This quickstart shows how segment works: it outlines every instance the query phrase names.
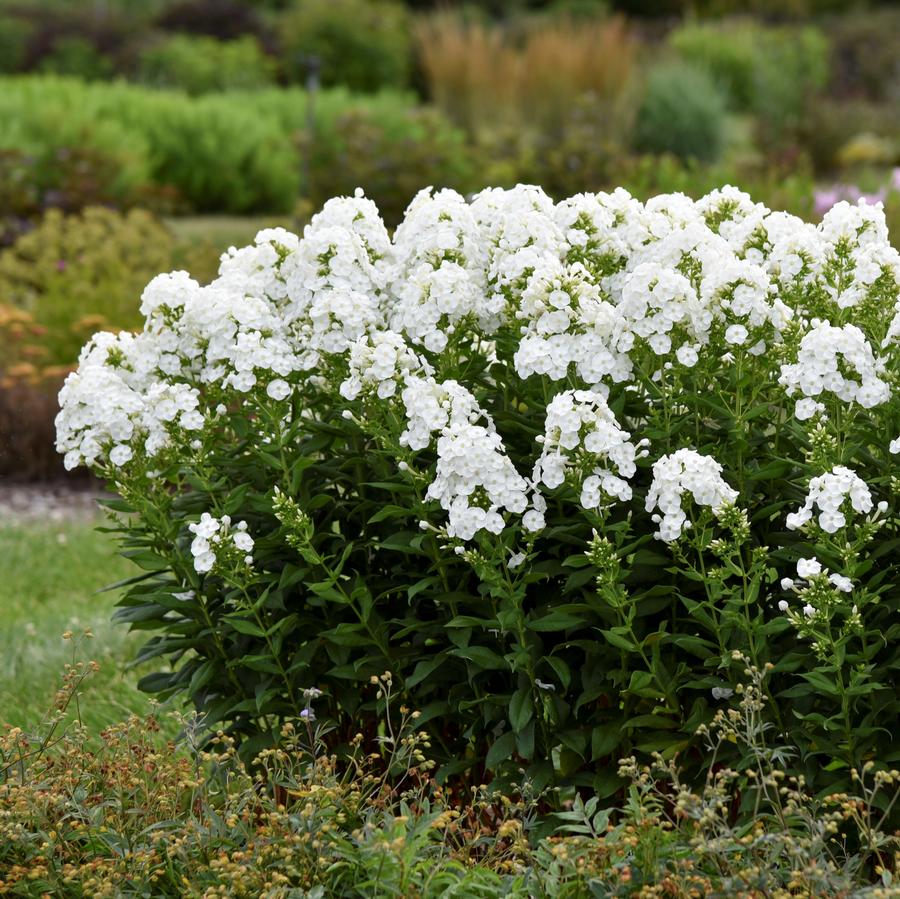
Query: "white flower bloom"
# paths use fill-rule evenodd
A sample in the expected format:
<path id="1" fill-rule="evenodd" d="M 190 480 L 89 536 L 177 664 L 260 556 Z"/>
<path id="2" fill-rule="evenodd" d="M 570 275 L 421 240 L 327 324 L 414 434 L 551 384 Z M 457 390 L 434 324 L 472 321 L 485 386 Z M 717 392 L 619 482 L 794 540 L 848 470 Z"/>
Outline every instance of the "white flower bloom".
<path id="1" fill-rule="evenodd" d="M 699 357 L 697 351 L 694 347 L 687 345 L 683 345 L 676 350 L 676 355 L 679 362 L 686 367 L 690 368 L 697 364 Z"/>
<path id="2" fill-rule="evenodd" d="M 508 560 L 507 565 L 510 570 L 513 570 L 519 567 L 524 563 L 526 556 L 522 551 L 511 555 Z"/>
<path id="3" fill-rule="evenodd" d="M 61 391 L 56 443 L 68 468 L 84 464 L 124 482 L 135 474 L 157 477 L 237 434 L 247 447 L 271 445 L 271 402 L 296 399 L 298 422 L 281 422 L 292 433 L 330 403 L 348 420 L 375 433 L 375 416 L 382 413 L 404 451 L 397 468 L 413 481 L 432 468 L 428 494 L 448 515 L 447 533 L 460 540 L 513 526 L 535 533 L 545 526 L 546 502 L 539 491 L 570 483 L 586 510 L 629 500 L 643 441 L 633 442 L 630 433 L 648 425 L 648 409 L 664 391 L 672 418 L 700 412 L 674 391 L 715 390 L 731 380 L 736 356 L 754 379 L 778 378 L 803 422 L 839 421 L 838 403 L 860 405 L 886 426 L 900 340 L 900 253 L 889 246 L 883 212 L 878 206 L 838 204 L 817 227 L 765 208 L 731 186 L 696 201 L 678 193 L 641 203 L 626 192 L 586 193 L 555 203 L 540 187 L 520 185 L 511 190 L 485 189 L 470 202 L 453 190 L 421 191 L 391 238 L 374 204 L 361 194 L 329 201 L 298 237 L 280 228 L 261 231 L 250 246 L 223 253 L 217 279 L 206 287 L 179 271 L 154 278 L 142 294 L 143 333 L 92 337 Z M 690 525 L 685 497 L 716 512 L 737 498 L 715 460 L 682 449 L 657 461 L 646 501 L 662 540 L 676 540 Z M 868 488 L 851 470 L 841 467 L 812 480 L 805 504 L 787 517 L 789 528 L 801 527 L 814 518 L 830 534 L 873 506 Z M 253 540 L 242 527 L 206 516 L 193 529 L 192 557 L 198 572 L 252 558 Z M 532 481 L 515 470 L 529 446 L 526 429 L 544 417 L 539 455 L 524 462 Z M 500 431 L 516 416 L 529 421 L 507 448 L 489 412 L 495 408 Z M 765 412 L 770 384 L 760 383 L 759 412 Z M 900 453 L 900 439 L 884 435 L 890 453 Z M 831 575 L 835 590 L 848 590 L 849 579 Z M 247 436 L 237 425 L 241 414 L 252 424 Z M 523 379 L 530 379 L 527 394 L 516 393 Z"/>
<path id="4" fill-rule="evenodd" d="M 798 577 L 805 579 L 821 574 L 822 568 L 821 564 L 816 558 L 808 559 L 800 558 L 797 563 L 797 573 Z"/>
<path id="5" fill-rule="evenodd" d="M 779 382 L 785 386 L 789 396 L 798 391 L 806 397 L 817 397 L 827 390 L 846 403 L 856 402 L 865 408 L 871 408 L 887 401 L 890 397 L 890 387 L 880 376 L 884 371 L 884 362 L 875 358 L 871 347 L 860 329 L 850 323 L 839 328 L 826 323 L 817 323 L 801 340 L 797 363 L 782 365 Z M 800 413 L 805 415 L 810 408 L 805 404 Z"/>
<path id="6" fill-rule="evenodd" d="M 803 421 L 808 420 L 816 415 L 824 412 L 825 408 L 824 404 L 816 401 L 811 398 L 805 397 L 796 402 L 795 407 L 795 415 L 798 420 Z"/>
<path id="7" fill-rule="evenodd" d="M 851 579 L 845 576 L 834 573 L 829 576 L 830 583 L 838 590 L 842 592 L 852 592 L 853 588 L 853 584 Z"/>
<path id="8" fill-rule="evenodd" d="M 505 526 L 502 512 L 524 513 L 527 506 L 527 482 L 517 472 L 505 453 L 499 434 L 483 426 L 457 422 L 445 427 L 437 443 L 438 458 L 435 477 L 426 494 L 426 498 L 437 500 L 449 514 L 447 532 L 452 537 L 470 541 L 481 528 L 498 535 Z"/>
<path id="9" fill-rule="evenodd" d="M 582 263 L 567 266 L 552 257 L 535 269 L 522 293 L 516 317 L 523 322 L 522 335 L 514 359 L 516 370 L 522 379 L 534 374 L 546 375 L 555 380 L 564 379 L 572 366 L 588 384 L 598 384 L 605 377 L 619 383 L 631 375 L 631 363 L 627 355 L 633 344 L 633 336 L 629 333 L 626 320 L 616 307 L 602 299 L 600 290 Z"/>
<path id="10" fill-rule="evenodd" d="M 209 573 L 219 562 L 226 564 L 240 561 L 249 566 L 254 560 L 250 554 L 254 544 L 253 538 L 247 533 L 247 522 L 238 522 L 232 529 L 230 516 L 224 515 L 220 520 L 204 511 L 199 522 L 189 524 L 188 529 L 195 535 L 191 544 L 194 568 L 200 574 Z M 229 539 L 235 550 L 230 550 L 228 544 Z"/>
<path id="11" fill-rule="evenodd" d="M 748 335 L 747 328 L 740 324 L 736 324 L 728 327 L 725 332 L 725 339 L 727 343 L 734 345 L 741 345 L 746 342 Z"/>
<path id="12" fill-rule="evenodd" d="M 569 475 L 573 476 L 581 493 L 580 502 L 586 508 L 597 508 L 613 499 L 624 501 L 631 499 L 632 491 L 626 479 L 635 474 L 636 447 L 629 441 L 630 435 L 621 429 L 603 397 L 593 391 L 568 391 L 556 395 L 547 408 L 541 455 L 535 464 L 533 479 L 551 489 L 558 488 Z"/>
<path id="13" fill-rule="evenodd" d="M 411 374 L 431 374 L 431 367 L 407 346 L 402 336 L 392 331 L 378 331 L 359 338 L 351 345 L 349 355 L 349 375 L 340 385 L 340 394 L 350 401 L 368 389 L 382 399 L 393 396 Z"/>
<path id="14" fill-rule="evenodd" d="M 824 532 L 834 534 L 847 524 L 846 514 L 848 505 L 856 513 L 869 513 L 873 507 L 873 501 L 868 487 L 856 473 L 843 466 L 835 466 L 832 471 L 811 479 L 806 500 L 803 506 L 795 512 L 787 515 L 786 526 L 792 530 L 800 528 L 813 519 L 815 508 L 819 509 L 818 523 Z"/>
<path id="15" fill-rule="evenodd" d="M 677 540 L 689 525 L 682 503 L 683 494 L 690 493 L 696 505 L 708 507 L 716 514 L 725 506 L 733 504 L 739 494 L 722 479 L 722 466 L 712 458 L 688 449 L 682 449 L 658 459 L 653 468 L 653 480 L 644 505 L 649 513 L 658 508 L 663 514 L 654 516 L 654 521 L 660 526 L 654 537 L 668 543 Z"/>
<path id="16" fill-rule="evenodd" d="M 278 401 L 286 399 L 291 394 L 291 388 L 289 384 L 282 379 L 274 379 L 267 385 L 266 392 L 269 397 Z"/>
<path id="17" fill-rule="evenodd" d="M 64 464 L 70 469 L 82 464 L 90 466 L 108 461 L 117 466 L 127 463 L 139 446 L 147 456 L 153 456 L 170 445 L 179 430 L 196 430 L 203 427 L 203 416 L 198 412 L 199 394 L 195 388 L 179 383 L 169 384 L 158 380 L 153 368 L 159 357 L 148 335 L 133 336 L 124 332 L 118 335 L 97 333 L 82 350 L 78 370 L 68 376 L 59 396 L 61 409 L 56 419 L 58 451 L 65 454 Z"/>

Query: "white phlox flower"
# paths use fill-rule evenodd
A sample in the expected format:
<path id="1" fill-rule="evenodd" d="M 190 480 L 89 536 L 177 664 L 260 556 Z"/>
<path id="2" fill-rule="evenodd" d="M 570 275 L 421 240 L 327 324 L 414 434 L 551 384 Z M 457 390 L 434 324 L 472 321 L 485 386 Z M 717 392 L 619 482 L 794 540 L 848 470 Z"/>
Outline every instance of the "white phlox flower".
<path id="1" fill-rule="evenodd" d="M 832 393 L 845 403 L 855 402 L 866 408 L 871 408 L 887 401 L 891 394 L 889 385 L 881 376 L 884 372 L 884 361 L 875 358 L 872 348 L 861 330 L 854 325 L 848 324 L 838 328 L 823 322 L 816 322 L 802 338 L 796 363 L 782 365 L 779 383 L 785 386 L 790 397 L 799 391 L 804 397 L 818 397 L 824 392 Z M 808 417 L 806 407 L 800 407 L 800 416 Z"/>
<path id="2" fill-rule="evenodd" d="M 683 449 L 662 457 L 653 465 L 653 479 L 644 504 L 648 512 L 658 509 L 662 514 L 653 514 L 653 521 L 660 527 L 654 536 L 664 542 L 672 542 L 678 539 L 689 524 L 683 505 L 684 494 L 689 493 L 696 505 L 710 508 L 715 515 L 725 506 L 733 504 L 739 494 L 722 479 L 722 466 L 711 457 L 702 455 L 690 449 Z"/>
<path id="3" fill-rule="evenodd" d="M 572 366 L 587 384 L 599 384 L 605 377 L 617 383 L 627 380 L 631 373 L 631 363 L 627 354 L 634 342 L 625 318 L 614 305 L 602 299 L 600 288 L 593 283 L 587 270 L 581 262 L 566 266 L 557 260 L 548 260 L 533 272 L 522 294 L 516 318 L 523 322 L 522 335 L 514 357 L 514 365 L 520 377 L 526 378 L 533 374 L 547 375 L 554 380 L 564 379 Z"/>
<path id="4" fill-rule="evenodd" d="M 191 545 L 194 569 L 201 574 L 209 573 L 217 564 L 231 564 L 240 563 L 251 566 L 253 560 L 251 553 L 255 542 L 247 532 L 247 523 L 243 521 L 237 522 L 233 528 L 230 516 L 224 514 L 219 520 L 204 511 L 199 522 L 189 524 L 188 529 L 194 536 Z"/>
<path id="5" fill-rule="evenodd" d="M 845 466 L 835 466 L 831 471 L 810 480 L 807 496 L 803 506 L 795 512 L 787 515 L 786 526 L 792 530 L 801 528 L 813 519 L 816 509 L 819 510 L 817 521 L 822 530 L 830 534 L 834 534 L 846 525 L 848 508 L 857 513 L 865 514 L 873 509 L 873 500 L 868 486 L 855 472 Z"/>
<path id="6" fill-rule="evenodd" d="M 622 430 L 604 398 L 595 392 L 570 390 L 556 395 L 547 408 L 541 455 L 535 464 L 533 479 L 551 489 L 557 488 L 569 477 L 574 477 L 583 508 L 594 509 L 613 500 L 626 501 L 631 499 L 632 491 L 627 479 L 635 475 L 637 450 L 626 431 Z"/>
<path id="7" fill-rule="evenodd" d="M 522 514 L 528 505 L 527 482 L 517 471 L 505 453 L 502 441 L 497 433 L 481 425 L 457 422 L 444 429 L 436 444 L 438 457 L 435 478 L 427 490 L 426 498 L 436 500 L 448 514 L 447 532 L 449 536 L 470 541 L 481 528 L 498 535 L 505 526 L 503 511 Z"/>
<path id="8" fill-rule="evenodd" d="M 345 399 L 354 400 L 368 387 L 381 399 L 386 399 L 395 395 L 411 374 L 431 374 L 431 368 L 425 361 L 408 347 L 402 336 L 392 331 L 378 331 L 359 338 L 351 346 L 349 352 L 349 376 L 340 384 L 340 393 Z"/>

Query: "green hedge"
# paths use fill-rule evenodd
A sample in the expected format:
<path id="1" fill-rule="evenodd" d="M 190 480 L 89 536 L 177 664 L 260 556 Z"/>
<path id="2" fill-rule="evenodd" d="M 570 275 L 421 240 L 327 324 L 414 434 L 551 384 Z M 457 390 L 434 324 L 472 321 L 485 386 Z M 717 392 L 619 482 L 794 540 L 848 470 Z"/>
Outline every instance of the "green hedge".
<path id="1" fill-rule="evenodd" d="M 0 149 L 16 149 L 47 159 L 61 148 L 89 148 L 115 160 L 123 188 L 145 183 L 174 188 L 181 202 L 191 210 L 238 213 L 290 211 L 301 189 L 301 143 L 296 136 L 308 126 L 307 95 L 301 90 L 234 91 L 192 98 L 180 92 L 156 90 L 120 82 L 88 84 L 72 78 L 23 76 L 0 79 Z M 408 118 L 415 101 L 407 94 L 385 93 L 362 99 L 342 89 L 321 91 L 315 105 L 315 141 L 321 148 L 337 147 L 336 122 L 349 112 L 362 109 L 394 139 L 401 141 L 415 135 L 418 125 Z"/>

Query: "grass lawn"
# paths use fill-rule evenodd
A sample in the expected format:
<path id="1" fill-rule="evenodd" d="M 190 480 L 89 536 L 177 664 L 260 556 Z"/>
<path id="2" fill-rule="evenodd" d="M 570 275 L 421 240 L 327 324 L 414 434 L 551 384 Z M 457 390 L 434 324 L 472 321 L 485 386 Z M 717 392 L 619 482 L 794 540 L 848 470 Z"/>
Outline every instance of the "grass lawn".
<path id="1" fill-rule="evenodd" d="M 130 562 L 116 555 L 112 538 L 94 531 L 90 523 L 30 524 L 0 525 L 0 558 L 4 559 L 0 586 L 0 721 L 28 728 L 33 727 L 50 708 L 66 662 L 72 662 L 74 651 L 80 661 L 95 660 L 101 668 L 81 686 L 80 714 L 85 724 L 97 729 L 122 719 L 131 712 L 147 713 L 149 699 L 135 688 L 141 672 L 125 670 L 142 637 L 129 634 L 125 625 L 113 625 L 110 620 L 117 593 L 96 593 L 106 585 L 139 572 Z M 94 639 L 66 641 L 62 636 L 67 629 L 77 633 L 89 627 Z"/>
<path id="2" fill-rule="evenodd" d="M 252 216 L 206 215 L 165 218 L 165 222 L 171 229 L 178 240 L 190 244 L 207 242 L 223 252 L 231 245 L 239 247 L 250 244 L 260 230 L 273 227 L 283 227 L 293 230 L 297 225 L 289 215 L 275 215 Z"/>

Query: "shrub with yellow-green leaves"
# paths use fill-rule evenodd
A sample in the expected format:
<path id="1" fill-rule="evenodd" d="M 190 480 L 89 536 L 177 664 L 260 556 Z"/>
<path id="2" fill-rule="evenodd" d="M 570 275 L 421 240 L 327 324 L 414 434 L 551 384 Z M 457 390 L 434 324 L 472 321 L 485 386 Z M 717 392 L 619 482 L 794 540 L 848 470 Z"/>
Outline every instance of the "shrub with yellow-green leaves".
<path id="1" fill-rule="evenodd" d="M 0 471 L 0 475 L 27 479 L 54 476 L 62 470 L 52 451 L 53 421 L 57 411 L 55 395 L 65 374 L 76 364 L 81 346 L 96 330 L 128 330 L 141 325 L 138 297 L 145 284 L 158 269 L 197 265 L 211 277 L 218 255 L 207 240 L 184 247 L 166 226 L 148 212 L 137 209 L 122 213 L 97 206 L 73 215 L 50 209 L 35 229 L 20 236 L 13 246 L 0 251 Z"/>
<path id="2" fill-rule="evenodd" d="M 82 344 L 95 332 L 102 329 L 126 330 L 141 326 L 138 298 L 145 284 L 161 268 L 171 267 L 179 261 L 179 248 L 171 231 L 150 213 L 137 209 L 122 213 L 102 207 L 90 207 L 72 216 L 55 209 L 49 211 L 38 227 L 20 237 L 12 247 L 0 253 L 0 366 L 9 374 L 28 377 L 44 374 L 54 377 L 76 362 Z"/>

